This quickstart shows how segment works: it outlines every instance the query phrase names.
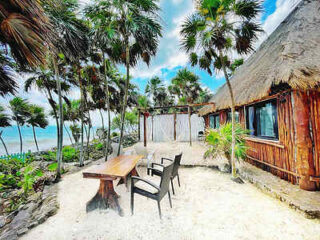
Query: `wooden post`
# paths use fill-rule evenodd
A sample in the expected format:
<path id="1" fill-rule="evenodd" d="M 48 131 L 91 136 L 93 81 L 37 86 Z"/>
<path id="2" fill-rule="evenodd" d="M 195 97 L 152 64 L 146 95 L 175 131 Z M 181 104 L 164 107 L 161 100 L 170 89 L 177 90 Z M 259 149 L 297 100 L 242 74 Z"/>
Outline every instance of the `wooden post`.
<path id="1" fill-rule="evenodd" d="M 152 142 L 154 139 L 154 134 L 153 136 L 154 132 L 153 130 L 155 130 L 153 128 L 154 124 L 154 120 L 152 115 L 152 129 L 151 127 L 152 135 Z"/>
<path id="2" fill-rule="evenodd" d="M 312 191 L 316 190 L 315 182 L 310 182 L 310 176 L 314 176 L 315 172 L 313 161 L 313 152 L 312 141 L 309 128 L 309 123 L 310 111 L 309 106 L 308 97 L 307 93 L 298 91 L 292 92 L 293 108 L 293 115 L 295 131 L 295 136 L 296 158 L 296 164 L 297 170 L 300 176 L 299 183 L 300 188 L 305 190 Z"/>
<path id="3" fill-rule="evenodd" d="M 141 139 L 140 134 L 141 134 L 140 129 L 140 117 L 141 115 L 139 110 L 138 113 L 138 137 L 139 143 Z"/>
<path id="4" fill-rule="evenodd" d="M 189 136 L 190 146 L 192 146 L 192 141 L 191 126 L 191 108 L 192 107 L 188 106 L 188 112 L 189 126 Z"/>
<path id="5" fill-rule="evenodd" d="M 174 141 L 176 141 L 176 112 L 174 112 Z"/>
<path id="6" fill-rule="evenodd" d="M 147 118 L 145 112 L 144 114 L 144 147 L 148 146 L 147 145 L 147 133 L 146 120 Z"/>

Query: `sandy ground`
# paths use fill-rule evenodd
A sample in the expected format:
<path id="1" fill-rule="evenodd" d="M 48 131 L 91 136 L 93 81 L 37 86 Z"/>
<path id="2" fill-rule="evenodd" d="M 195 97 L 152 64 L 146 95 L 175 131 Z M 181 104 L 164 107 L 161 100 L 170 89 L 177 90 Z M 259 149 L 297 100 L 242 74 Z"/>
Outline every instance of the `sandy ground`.
<path id="1" fill-rule="evenodd" d="M 135 200 L 135 214 L 131 217 L 129 205 L 129 193 L 123 185 L 115 189 L 121 195 L 120 203 L 124 211 L 124 217 L 120 217 L 113 210 L 97 210 L 87 214 L 85 210 L 85 205 L 95 194 L 99 184 L 98 180 L 90 179 L 83 179 L 81 172 L 65 176 L 58 186 L 59 190 L 58 198 L 60 203 L 60 209 L 56 215 L 50 218 L 44 223 L 35 228 L 21 239 L 40 239 L 52 240 L 69 239 L 106 239 L 111 240 L 144 239 L 188 240 L 199 239 L 312 239 L 320 239 L 320 221 L 307 219 L 282 203 L 264 194 L 248 183 L 240 185 L 231 181 L 229 176 L 212 169 L 202 167 L 182 168 L 180 172 L 182 185 L 180 189 L 176 183 L 176 194 L 173 198 L 173 206 L 171 210 L 166 196 L 161 202 L 163 217 L 161 221 L 158 216 L 156 201 L 137 196 Z M 139 171 L 144 173 L 145 169 Z"/>

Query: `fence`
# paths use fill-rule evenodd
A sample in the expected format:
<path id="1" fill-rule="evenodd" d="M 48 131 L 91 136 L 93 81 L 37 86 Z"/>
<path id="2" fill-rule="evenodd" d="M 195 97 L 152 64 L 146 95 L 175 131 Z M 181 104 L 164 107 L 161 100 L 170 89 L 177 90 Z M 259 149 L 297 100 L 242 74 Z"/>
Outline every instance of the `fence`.
<path id="1" fill-rule="evenodd" d="M 30 149 L 27 153 L 23 152 L 24 153 L 15 153 L 8 155 L 1 155 L 0 158 L 2 160 L 9 160 L 15 158 L 22 162 L 25 162 L 26 159 L 29 154 L 31 154 L 31 153 Z"/>
<path id="2" fill-rule="evenodd" d="M 190 141 L 190 135 L 188 114 L 160 114 L 162 115 L 149 116 L 146 121 L 146 133 L 147 141 L 159 142 L 174 141 L 174 140 L 182 142 Z M 196 114 L 192 114 L 190 119 L 191 121 L 191 140 L 194 141 L 198 140 L 198 135 L 199 131 L 204 131 L 205 126 L 204 119 Z M 140 141 L 144 141 L 144 119 L 142 115 L 140 118 Z"/>

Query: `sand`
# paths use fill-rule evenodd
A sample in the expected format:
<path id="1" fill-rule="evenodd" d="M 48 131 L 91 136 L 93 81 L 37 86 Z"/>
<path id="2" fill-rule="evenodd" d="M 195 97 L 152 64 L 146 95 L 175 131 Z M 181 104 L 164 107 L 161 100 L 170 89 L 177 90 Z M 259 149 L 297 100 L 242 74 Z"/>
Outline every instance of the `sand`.
<path id="1" fill-rule="evenodd" d="M 156 202 L 139 196 L 135 197 L 135 214 L 131 217 L 129 205 L 129 193 L 123 185 L 115 189 L 121 195 L 120 203 L 124 211 L 124 217 L 120 217 L 112 210 L 97 210 L 87 214 L 85 210 L 85 205 L 95 194 L 99 184 L 98 180 L 90 179 L 83 179 L 81 172 L 65 176 L 58 185 L 59 189 L 58 199 L 60 204 L 60 209 L 56 215 L 51 217 L 44 223 L 38 226 L 21 238 L 30 240 L 39 239 L 53 240 L 62 239 L 106 239 L 110 240 L 141 239 L 191 240 L 198 239 L 320 239 L 320 221 L 307 219 L 302 215 L 289 208 L 285 204 L 262 193 L 252 185 L 247 183 L 240 185 L 231 181 L 229 175 L 221 173 L 216 170 L 201 167 L 181 168 L 180 174 L 182 185 L 180 189 L 175 182 L 176 193 L 173 197 L 173 209 L 170 208 L 167 196 L 161 201 L 163 220 L 159 220 Z M 140 169 L 140 172 L 145 173 L 145 169 Z"/>

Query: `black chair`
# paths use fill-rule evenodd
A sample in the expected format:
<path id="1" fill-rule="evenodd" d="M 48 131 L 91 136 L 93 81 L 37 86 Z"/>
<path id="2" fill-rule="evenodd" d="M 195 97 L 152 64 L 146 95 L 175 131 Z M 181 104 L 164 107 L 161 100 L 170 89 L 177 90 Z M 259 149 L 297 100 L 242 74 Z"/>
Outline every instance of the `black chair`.
<path id="1" fill-rule="evenodd" d="M 182 153 L 179 153 L 181 154 L 175 156 L 174 160 L 167 158 L 161 158 L 161 163 L 163 166 L 164 160 L 166 160 L 172 162 L 173 162 L 173 168 L 171 178 L 171 185 L 173 194 L 175 194 L 174 189 L 173 181 L 177 176 L 178 181 L 179 188 L 180 186 L 179 172 L 178 172 L 182 157 Z M 150 168 L 151 174 L 152 177 L 154 175 L 161 176 L 162 169 L 157 169 L 153 167 L 158 165 L 159 164 L 153 163 L 151 164 L 152 168 Z"/>
<path id="2" fill-rule="evenodd" d="M 134 208 L 134 195 L 135 193 L 157 201 L 158 205 L 158 209 L 160 218 L 160 220 L 162 216 L 161 213 L 160 202 L 164 196 L 168 193 L 168 195 L 170 206 L 172 209 L 172 205 L 171 198 L 169 189 L 170 179 L 174 165 L 172 162 L 170 165 L 164 166 L 161 164 L 153 163 L 153 166 L 157 165 L 163 168 L 163 170 L 160 175 L 159 173 L 160 179 L 160 183 L 158 184 L 155 183 L 146 179 L 134 176 L 131 179 L 131 212 L 133 216 Z"/>

